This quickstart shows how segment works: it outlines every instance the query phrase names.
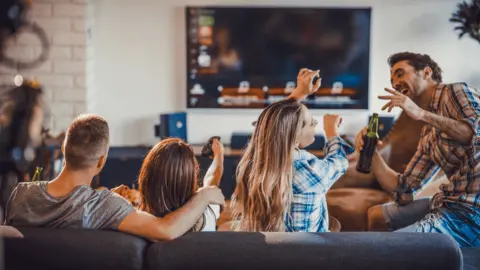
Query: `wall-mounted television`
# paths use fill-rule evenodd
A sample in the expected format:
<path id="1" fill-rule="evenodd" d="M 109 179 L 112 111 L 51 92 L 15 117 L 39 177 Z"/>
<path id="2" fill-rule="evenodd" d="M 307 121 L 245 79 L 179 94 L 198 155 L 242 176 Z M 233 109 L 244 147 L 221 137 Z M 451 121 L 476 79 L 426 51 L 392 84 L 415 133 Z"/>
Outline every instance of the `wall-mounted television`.
<path id="1" fill-rule="evenodd" d="M 368 109 L 371 8 L 315 8 L 259 7 L 227 7 L 203 6 L 186 8 L 187 74 L 187 108 L 263 108 L 269 104 L 284 98 L 295 88 L 297 73 L 303 67 L 321 71 L 322 85 L 319 91 L 303 102 L 311 109 Z"/>

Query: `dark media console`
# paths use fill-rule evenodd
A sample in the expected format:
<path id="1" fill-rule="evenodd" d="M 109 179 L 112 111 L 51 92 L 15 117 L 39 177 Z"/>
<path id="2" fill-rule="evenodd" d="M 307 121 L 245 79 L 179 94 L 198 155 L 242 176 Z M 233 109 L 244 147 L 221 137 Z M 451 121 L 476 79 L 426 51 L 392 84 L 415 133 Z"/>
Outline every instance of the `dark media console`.
<path id="1" fill-rule="evenodd" d="M 231 149 L 239 150 L 244 149 L 247 145 L 252 134 L 251 133 L 239 132 L 234 132 L 231 137 L 231 141 L 230 145 Z M 316 134 L 314 143 L 307 147 L 306 150 L 314 150 L 319 151 L 323 150 L 324 147 L 326 143 L 326 139 L 324 135 L 320 134 Z"/>
<path id="2" fill-rule="evenodd" d="M 98 185 L 112 188 L 123 184 L 131 187 L 133 183 L 136 185 L 139 172 L 144 159 L 151 147 L 143 146 L 137 147 L 111 147 L 109 151 L 109 155 L 104 168 L 98 177 Z M 226 198 L 230 198 L 235 188 L 236 183 L 235 176 L 236 168 L 243 152 L 243 148 L 239 149 L 234 149 L 226 144 L 224 154 L 224 171 L 220 185 L 220 187 Z M 202 155 L 203 145 L 191 145 L 194 151 L 200 167 L 199 181 L 202 180 L 211 163 L 211 159 Z M 324 155 L 321 147 L 320 149 L 310 150 L 310 152 L 320 157 Z"/>

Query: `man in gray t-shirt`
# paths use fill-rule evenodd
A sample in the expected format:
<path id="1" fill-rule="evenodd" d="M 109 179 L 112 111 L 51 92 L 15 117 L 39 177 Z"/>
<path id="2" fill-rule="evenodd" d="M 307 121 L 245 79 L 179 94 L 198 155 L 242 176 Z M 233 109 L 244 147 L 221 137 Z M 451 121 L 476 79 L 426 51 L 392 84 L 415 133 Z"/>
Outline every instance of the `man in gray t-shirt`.
<path id="1" fill-rule="evenodd" d="M 108 190 L 96 190 L 84 185 L 78 186 L 64 196 L 58 197 L 53 197 L 47 193 L 47 182 L 28 182 L 19 184 L 12 194 L 8 203 L 5 221 L 7 225 L 16 226 L 24 226 L 68 228 L 109 229 L 117 230 L 118 226 L 126 217 L 129 214 L 135 210 L 132 205 L 119 195 Z"/>

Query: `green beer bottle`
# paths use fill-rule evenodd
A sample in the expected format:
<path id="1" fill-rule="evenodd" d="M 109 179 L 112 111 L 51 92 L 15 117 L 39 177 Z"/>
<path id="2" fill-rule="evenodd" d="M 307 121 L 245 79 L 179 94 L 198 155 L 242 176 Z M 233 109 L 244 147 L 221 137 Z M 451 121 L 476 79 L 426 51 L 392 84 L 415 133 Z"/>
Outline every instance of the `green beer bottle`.
<path id="1" fill-rule="evenodd" d="M 378 129 L 378 114 L 374 113 L 372 117 L 368 126 L 368 132 L 364 138 L 363 148 L 360 152 L 360 156 L 356 168 L 357 171 L 363 173 L 370 173 L 371 164 L 378 140 L 379 140 Z"/>

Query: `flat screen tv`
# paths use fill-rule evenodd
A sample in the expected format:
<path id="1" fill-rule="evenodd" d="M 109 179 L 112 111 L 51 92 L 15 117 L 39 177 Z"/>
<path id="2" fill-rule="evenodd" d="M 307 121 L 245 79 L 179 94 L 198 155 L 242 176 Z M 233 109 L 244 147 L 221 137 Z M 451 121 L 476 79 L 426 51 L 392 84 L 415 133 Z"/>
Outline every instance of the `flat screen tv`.
<path id="1" fill-rule="evenodd" d="M 297 8 L 275 7 L 225 7 L 205 6 L 205 7 L 186 7 L 187 61 L 187 108 L 262 108 L 289 95 L 296 85 L 297 72 L 304 67 L 321 72 L 322 85 L 319 91 L 304 101 L 309 108 L 318 109 L 368 109 L 371 8 Z"/>

